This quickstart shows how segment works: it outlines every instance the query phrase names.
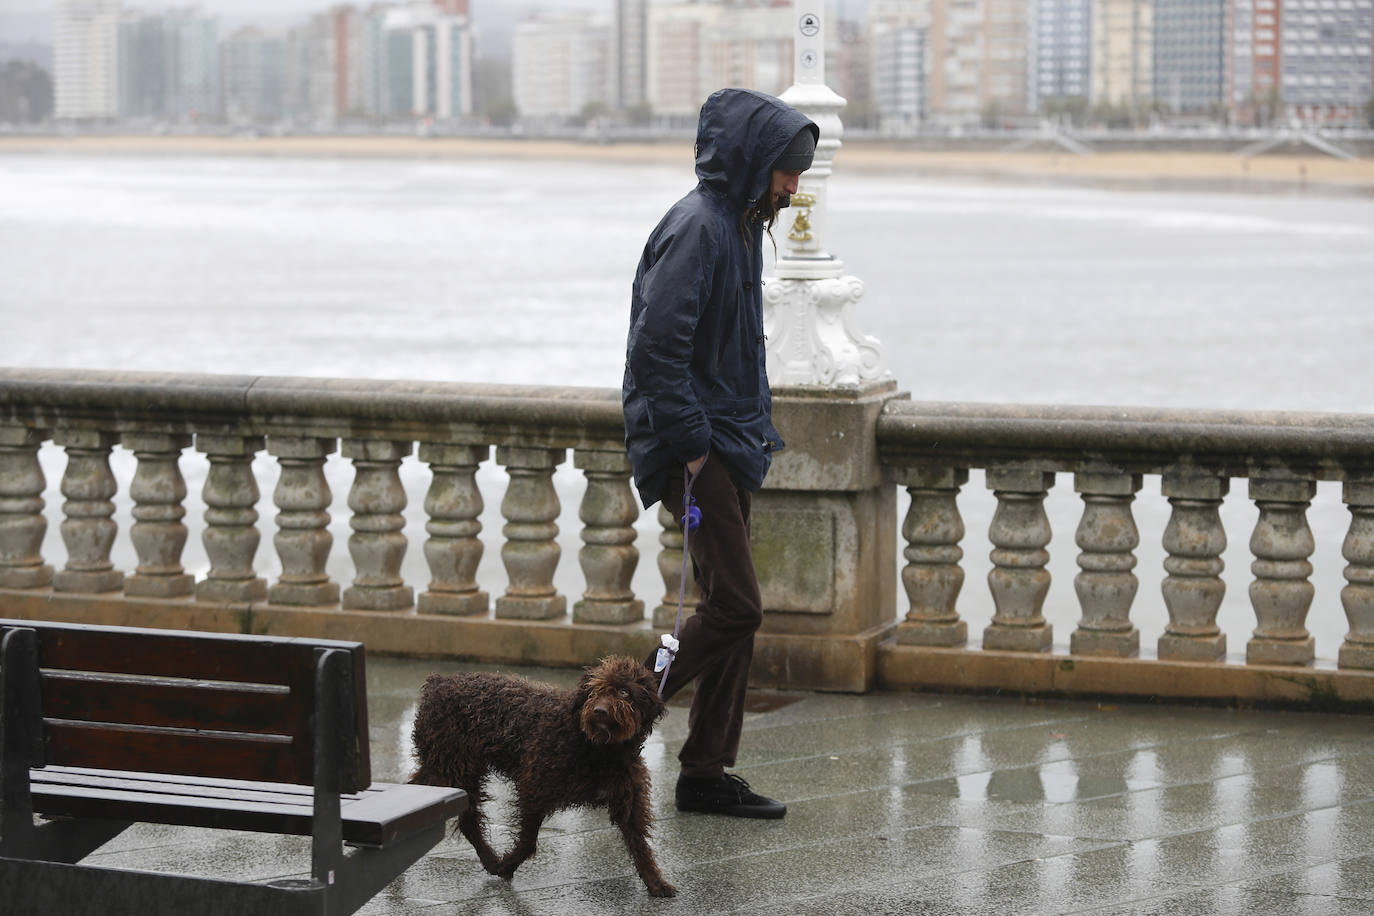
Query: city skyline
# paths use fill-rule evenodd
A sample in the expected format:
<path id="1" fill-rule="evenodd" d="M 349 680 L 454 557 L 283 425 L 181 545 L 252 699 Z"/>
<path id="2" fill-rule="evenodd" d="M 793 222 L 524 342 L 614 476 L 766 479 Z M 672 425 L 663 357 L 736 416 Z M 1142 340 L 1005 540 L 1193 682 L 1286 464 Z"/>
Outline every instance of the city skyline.
<path id="1" fill-rule="evenodd" d="M 776 0 L 616 0 L 538 0 L 499 8 L 493 0 L 329 5 L 278 30 L 254 21 L 249 29 L 216 11 L 226 0 L 160 9 L 116 0 L 55 0 L 52 70 L 56 119 L 278 125 L 283 129 L 396 124 L 410 118 L 448 130 L 538 122 L 538 129 L 610 124 L 671 129 L 688 125 L 711 90 L 729 84 L 781 95 L 792 82 L 792 5 Z M 828 84 L 847 101 L 852 124 L 892 135 L 970 127 L 1010 127 L 1050 119 L 1063 123 L 1138 127 L 1174 118 L 1254 125 L 1292 119 L 1351 125 L 1374 115 L 1371 103 L 1372 0 L 870 0 L 863 21 L 831 18 L 826 37 Z M 501 8 L 511 17 L 510 49 L 494 49 L 486 10 Z M 28 89 L 26 109 L 42 120 L 42 101 Z M 1 49 L 46 65 L 33 49 Z"/>

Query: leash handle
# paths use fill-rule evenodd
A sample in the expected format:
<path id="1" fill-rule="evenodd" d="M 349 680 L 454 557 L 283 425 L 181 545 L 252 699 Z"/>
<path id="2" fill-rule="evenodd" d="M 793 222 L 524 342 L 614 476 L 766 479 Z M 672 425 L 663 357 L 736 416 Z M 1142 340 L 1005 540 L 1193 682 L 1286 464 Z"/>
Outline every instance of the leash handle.
<path id="1" fill-rule="evenodd" d="M 697 477 L 706 464 L 705 460 L 694 475 L 685 465 L 683 470 L 684 484 L 682 525 L 683 529 L 683 556 L 680 577 L 679 593 L 674 630 L 671 639 L 665 635 L 659 648 L 655 668 L 662 664 L 662 676 L 658 691 L 660 698 L 663 694 L 672 663 L 678 649 L 678 640 L 685 597 L 685 584 L 688 572 L 690 532 L 700 524 L 701 513 L 691 497 L 691 491 Z"/>

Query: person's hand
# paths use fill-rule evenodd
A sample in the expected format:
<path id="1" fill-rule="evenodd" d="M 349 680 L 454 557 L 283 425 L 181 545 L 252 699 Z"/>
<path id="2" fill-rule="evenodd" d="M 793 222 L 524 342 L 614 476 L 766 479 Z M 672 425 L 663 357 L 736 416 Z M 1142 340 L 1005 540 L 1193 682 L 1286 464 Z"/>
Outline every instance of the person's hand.
<path id="1" fill-rule="evenodd" d="M 694 477 L 697 475 L 707 459 L 706 454 L 696 459 L 687 463 L 687 468 L 690 474 Z"/>

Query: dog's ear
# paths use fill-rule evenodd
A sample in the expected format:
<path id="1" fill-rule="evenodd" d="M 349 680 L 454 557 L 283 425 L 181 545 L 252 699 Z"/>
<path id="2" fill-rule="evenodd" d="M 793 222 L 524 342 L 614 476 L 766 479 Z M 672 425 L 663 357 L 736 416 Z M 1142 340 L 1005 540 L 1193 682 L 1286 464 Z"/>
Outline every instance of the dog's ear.
<path id="1" fill-rule="evenodd" d="M 652 672 L 647 668 L 641 666 L 636 682 L 635 699 L 640 721 L 640 725 L 636 737 L 641 741 L 648 737 L 654 724 L 666 714 L 667 707 L 659 692 L 659 676 Z"/>
<path id="2" fill-rule="evenodd" d="M 575 712 L 580 710 L 591 697 L 591 681 L 594 668 L 588 667 L 583 669 L 584 673 L 573 691 L 573 705 Z"/>

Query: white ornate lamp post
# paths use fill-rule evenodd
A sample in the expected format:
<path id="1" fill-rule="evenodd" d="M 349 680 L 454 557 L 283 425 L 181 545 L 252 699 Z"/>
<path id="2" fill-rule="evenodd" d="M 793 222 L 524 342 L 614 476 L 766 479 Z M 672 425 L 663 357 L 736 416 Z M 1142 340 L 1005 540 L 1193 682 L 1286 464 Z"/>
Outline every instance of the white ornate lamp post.
<path id="1" fill-rule="evenodd" d="M 793 668 L 806 652 L 825 652 L 827 667 L 843 671 L 847 689 L 866 690 L 876 681 L 877 647 L 896 630 L 896 491 L 879 462 L 875 443 L 877 421 L 887 401 L 902 396 L 886 366 L 879 341 L 854 332 L 851 316 L 864 288 L 823 245 L 828 177 L 841 132 L 839 113 L 846 102 L 824 85 L 822 0 L 804 0 L 794 6 L 796 82 L 781 97 L 811 118 L 821 130 L 814 162 L 773 231 L 780 247 L 775 274 L 765 281 L 764 300 L 768 377 L 773 389 L 773 419 L 788 445 L 775 455 L 764 487 L 753 504 L 751 539 L 771 644 L 757 647 L 752 670 L 774 677 Z M 943 604 L 957 617 L 952 594 Z M 958 537 L 952 528 L 943 538 Z"/>
<path id="2" fill-rule="evenodd" d="M 780 97 L 813 120 L 821 132 L 812 168 L 802 175 L 799 190 L 780 218 L 785 229 L 780 238 L 776 274 L 765 282 L 764 308 L 768 339 L 768 376 L 772 385 L 813 385 L 851 389 L 891 379 L 879 341 L 855 331 L 851 320 L 854 307 L 863 294 L 863 284 L 857 277 L 844 275 L 844 263 L 829 253 L 821 242 L 827 214 L 827 186 L 835 153 L 841 145 L 842 126 L 839 115 L 846 101 L 824 84 L 824 13 L 822 0 L 798 0 L 794 4 L 796 19 L 793 85 Z"/>

